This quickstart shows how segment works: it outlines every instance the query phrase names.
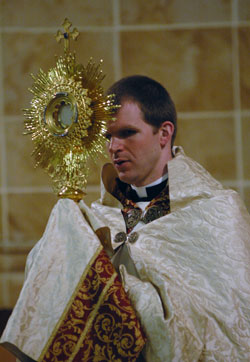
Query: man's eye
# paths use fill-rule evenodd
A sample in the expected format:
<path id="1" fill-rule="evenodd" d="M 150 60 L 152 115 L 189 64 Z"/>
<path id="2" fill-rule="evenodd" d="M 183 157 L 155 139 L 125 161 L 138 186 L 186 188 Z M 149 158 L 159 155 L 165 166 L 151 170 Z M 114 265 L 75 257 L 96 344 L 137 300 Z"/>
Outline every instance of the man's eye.
<path id="1" fill-rule="evenodd" d="M 104 135 L 107 141 L 110 141 L 111 139 L 111 135 L 107 133 Z"/>
<path id="2" fill-rule="evenodd" d="M 122 138 L 126 138 L 131 136 L 135 134 L 137 132 L 134 130 L 125 130 L 121 132 L 121 136 Z"/>

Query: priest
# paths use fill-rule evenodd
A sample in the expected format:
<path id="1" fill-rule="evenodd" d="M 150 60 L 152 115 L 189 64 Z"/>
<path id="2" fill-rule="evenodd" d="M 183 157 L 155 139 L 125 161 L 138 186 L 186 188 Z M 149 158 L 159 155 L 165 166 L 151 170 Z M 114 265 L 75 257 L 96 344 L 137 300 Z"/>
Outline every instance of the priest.
<path id="1" fill-rule="evenodd" d="M 59 200 L 52 212 L 44 235 L 28 256 L 26 269 L 26 279 L 19 299 L 0 342 L 22 361 L 160 361 L 250 361 L 250 217 L 237 192 L 226 189 L 195 161 L 186 156 L 182 148 L 173 146 L 177 128 L 175 106 L 166 89 L 156 81 L 144 76 L 131 76 L 120 80 L 110 88 L 109 93 L 115 95 L 115 102 L 118 106 L 115 116 L 116 120 L 109 122 L 106 134 L 111 163 L 104 165 L 102 173 L 101 198 L 89 207 L 82 201 L 78 203 L 68 199 Z"/>

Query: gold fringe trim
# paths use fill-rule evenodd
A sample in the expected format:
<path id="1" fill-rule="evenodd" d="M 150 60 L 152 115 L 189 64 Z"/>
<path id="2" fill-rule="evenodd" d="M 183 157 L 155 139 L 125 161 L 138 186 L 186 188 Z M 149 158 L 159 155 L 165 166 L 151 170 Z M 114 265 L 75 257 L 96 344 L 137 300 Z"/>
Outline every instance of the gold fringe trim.
<path id="1" fill-rule="evenodd" d="M 100 253 L 103 248 L 102 244 L 97 250 L 93 256 L 88 263 L 74 291 L 61 316 L 54 328 L 54 329 L 51 335 L 41 353 L 39 359 L 38 357 L 38 362 L 42 362 L 43 358 L 56 335 L 61 324 L 65 318 L 68 312 L 68 311 L 72 304 L 75 298 L 78 293 L 81 286 L 95 260 Z"/>
<path id="2" fill-rule="evenodd" d="M 89 317 L 84 330 L 81 335 L 81 336 L 78 341 L 74 351 L 70 358 L 69 357 L 68 362 L 72 362 L 81 347 L 82 343 L 92 324 L 95 318 L 108 290 L 113 283 L 115 278 L 116 278 L 117 274 L 115 271 L 114 273 L 111 277 L 103 290 L 95 307 L 91 313 Z"/>

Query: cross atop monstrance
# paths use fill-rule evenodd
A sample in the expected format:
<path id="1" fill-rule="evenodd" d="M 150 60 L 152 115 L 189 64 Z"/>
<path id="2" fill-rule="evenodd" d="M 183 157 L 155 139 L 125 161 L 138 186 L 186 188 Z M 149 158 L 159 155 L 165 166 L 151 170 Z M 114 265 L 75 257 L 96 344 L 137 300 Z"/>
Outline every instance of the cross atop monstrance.
<path id="1" fill-rule="evenodd" d="M 65 53 L 69 52 L 69 42 L 71 37 L 74 40 L 76 40 L 79 34 L 79 32 L 76 27 L 70 33 L 70 28 L 72 25 L 72 24 L 66 17 L 62 25 L 65 31 L 63 34 L 59 29 L 56 35 L 56 39 L 58 43 L 59 42 L 63 39 L 64 39 L 64 51 Z"/>

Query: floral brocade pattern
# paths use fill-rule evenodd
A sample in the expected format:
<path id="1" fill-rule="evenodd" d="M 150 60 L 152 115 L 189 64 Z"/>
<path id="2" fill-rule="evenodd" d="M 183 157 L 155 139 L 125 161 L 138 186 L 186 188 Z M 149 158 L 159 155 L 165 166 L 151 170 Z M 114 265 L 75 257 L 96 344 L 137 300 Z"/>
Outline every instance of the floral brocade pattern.
<path id="1" fill-rule="evenodd" d="M 97 257 L 91 266 L 67 312 L 66 316 L 57 330 L 55 335 L 44 354 L 38 361 L 56 362 L 69 361 L 78 362 L 82 361 L 87 362 L 112 361 L 114 362 L 131 361 L 135 361 L 140 353 L 145 343 L 145 339 L 139 321 L 119 279 L 109 259 L 104 250 L 102 250 Z"/>
<path id="2" fill-rule="evenodd" d="M 122 191 L 117 183 L 115 188 L 112 194 L 121 202 L 123 206 L 122 213 L 126 226 L 127 233 L 130 233 L 140 220 L 147 224 L 157 219 L 170 213 L 171 209 L 170 209 L 169 186 L 168 180 L 165 188 L 154 198 L 150 202 L 147 206 L 144 213 L 138 205 L 133 201 L 129 197 L 130 189 L 130 185 L 127 185 L 127 189 Z"/>

